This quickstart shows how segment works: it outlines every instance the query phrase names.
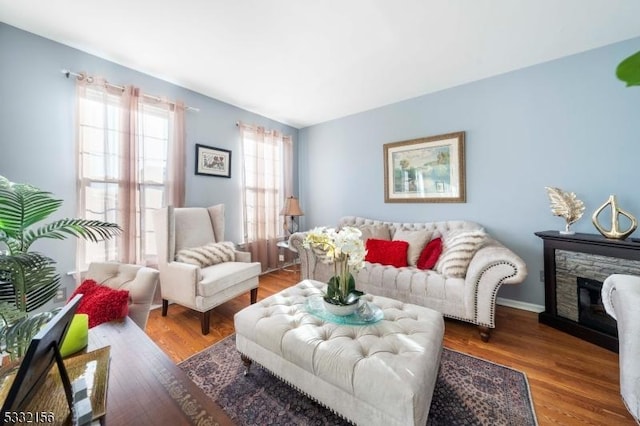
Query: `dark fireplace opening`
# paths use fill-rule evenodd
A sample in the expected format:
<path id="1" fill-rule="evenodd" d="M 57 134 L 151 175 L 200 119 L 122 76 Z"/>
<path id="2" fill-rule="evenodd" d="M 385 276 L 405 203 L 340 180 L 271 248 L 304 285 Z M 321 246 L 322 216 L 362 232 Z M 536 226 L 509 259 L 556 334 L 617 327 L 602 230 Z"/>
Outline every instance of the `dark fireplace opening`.
<path id="1" fill-rule="evenodd" d="M 612 336 L 617 337 L 617 325 L 615 320 L 606 313 L 601 296 L 602 282 L 592 279 L 581 277 L 577 277 L 578 306 L 579 312 L 579 323 L 583 325 L 602 332 Z"/>

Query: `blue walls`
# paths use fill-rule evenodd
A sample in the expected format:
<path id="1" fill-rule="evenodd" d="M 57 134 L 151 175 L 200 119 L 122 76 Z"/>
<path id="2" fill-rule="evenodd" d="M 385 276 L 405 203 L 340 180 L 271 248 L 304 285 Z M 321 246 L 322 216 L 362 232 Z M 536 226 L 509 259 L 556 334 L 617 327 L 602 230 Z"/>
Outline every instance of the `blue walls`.
<path id="1" fill-rule="evenodd" d="M 201 112 L 186 112 L 186 205 L 191 206 L 206 206 L 219 203 L 226 204 L 226 239 L 237 242 L 242 241 L 241 192 L 241 159 L 239 153 L 239 132 L 234 123 L 238 121 L 264 126 L 293 136 L 295 142 L 299 133 L 296 129 L 113 63 L 12 27 L 0 22 L 0 174 L 15 182 L 30 183 L 63 199 L 65 203 L 55 218 L 76 217 L 75 131 L 74 126 L 75 88 L 73 79 L 66 80 L 60 70 L 64 68 L 103 76 L 115 84 L 131 84 L 139 87 L 146 93 L 184 101 L 187 105 L 199 108 Z M 195 143 L 232 150 L 232 179 L 194 175 Z M 70 240 L 38 242 L 34 248 L 51 256 L 57 261 L 61 273 L 75 269 L 75 241 Z M 63 285 L 70 286 L 72 281 L 67 277 Z"/>
<path id="2" fill-rule="evenodd" d="M 627 88 L 615 78 L 614 70 L 622 59 L 640 49 L 640 38 L 394 104 L 299 130 L 301 203 L 305 212 L 304 227 L 333 224 L 343 215 L 355 215 L 392 221 L 414 222 L 457 219 L 473 220 L 481 224 L 494 236 L 523 257 L 529 267 L 529 277 L 523 285 L 502 287 L 498 297 L 544 306 L 544 287 L 538 272 L 543 269 L 542 241 L 532 234 L 537 231 L 564 229 L 564 220 L 551 214 L 544 186 L 556 186 L 576 193 L 586 204 L 586 214 L 573 226 L 577 232 L 597 233 L 590 220 L 592 212 L 606 200 L 609 194 L 617 194 L 620 206 L 640 218 L 640 88 Z M 466 166 L 467 202 L 463 204 L 385 204 L 383 189 L 383 144 L 456 131 L 466 131 Z M 640 237 L 639 230 L 631 237 Z"/>
<path id="3" fill-rule="evenodd" d="M 627 88 L 613 76 L 618 61 L 640 49 L 640 39 L 632 40 L 306 128 L 298 130 L 185 89 L 0 23 L 0 174 L 14 181 L 28 182 L 52 192 L 66 201 L 58 217 L 75 217 L 74 83 L 60 75 L 61 67 L 101 75 L 118 84 L 134 84 L 148 93 L 182 100 L 201 111 L 187 113 L 187 205 L 227 204 L 227 238 L 236 242 L 242 240 L 239 141 L 235 122 L 239 120 L 277 129 L 298 139 L 298 163 L 303 227 L 333 224 L 343 215 L 357 215 L 393 221 L 424 221 L 458 219 L 475 220 L 526 260 L 530 274 L 524 285 L 501 288 L 499 297 L 540 305 L 544 304 L 544 288 L 538 277 L 542 266 L 542 242 L 532 234 L 540 230 L 563 229 L 564 220 L 551 215 L 544 186 L 556 186 L 576 193 L 588 206 L 583 218 L 573 226 L 577 232 L 596 233 L 589 216 L 611 194 L 617 194 L 620 206 L 640 218 L 640 88 Z M 466 130 L 467 202 L 463 204 L 386 204 L 383 199 L 383 143 Z M 233 150 L 232 179 L 195 176 L 193 172 L 195 143 Z M 54 256 L 63 272 L 74 269 L 75 243 L 71 240 L 40 243 L 36 248 Z"/>

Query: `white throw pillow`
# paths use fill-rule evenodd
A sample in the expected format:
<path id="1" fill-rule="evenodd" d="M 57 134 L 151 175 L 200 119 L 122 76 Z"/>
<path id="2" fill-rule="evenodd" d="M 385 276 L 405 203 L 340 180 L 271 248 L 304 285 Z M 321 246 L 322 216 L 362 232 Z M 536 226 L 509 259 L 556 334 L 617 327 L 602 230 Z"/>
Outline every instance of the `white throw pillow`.
<path id="1" fill-rule="evenodd" d="M 484 243 L 486 239 L 486 234 L 484 230 L 458 230 L 449 232 L 444 238 L 443 243 L 443 252 L 436 265 L 436 271 L 446 276 L 462 278 L 466 276 L 467 269 L 473 257 L 477 251 Z"/>
<path id="2" fill-rule="evenodd" d="M 219 243 L 210 243 L 205 246 L 185 249 L 180 250 L 176 255 L 175 261 L 192 264 L 201 267 L 205 267 L 220 263 L 235 261 L 235 245 L 231 242 L 221 242 Z"/>
<path id="3" fill-rule="evenodd" d="M 433 231 L 427 230 L 417 230 L 399 229 L 394 233 L 393 238 L 394 241 L 405 241 L 409 243 L 409 247 L 407 253 L 407 264 L 410 266 L 416 266 L 419 257 L 426 244 L 432 239 Z"/>

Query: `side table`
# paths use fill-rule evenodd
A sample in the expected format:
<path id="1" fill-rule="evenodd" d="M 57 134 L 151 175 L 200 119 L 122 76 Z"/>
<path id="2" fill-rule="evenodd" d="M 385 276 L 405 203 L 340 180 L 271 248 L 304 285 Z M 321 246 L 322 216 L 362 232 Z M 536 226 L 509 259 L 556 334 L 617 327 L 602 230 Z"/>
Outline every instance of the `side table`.
<path id="1" fill-rule="evenodd" d="M 291 251 L 294 255 L 293 261 L 293 265 L 297 265 L 297 250 L 292 246 L 290 246 L 288 240 L 282 240 L 284 241 L 280 241 L 276 244 L 278 248 L 280 248 Z M 280 269 L 284 271 L 291 272 L 298 272 L 297 269 L 287 269 L 284 264 L 285 260 L 284 259 L 284 255 L 282 255 L 282 266 Z"/>

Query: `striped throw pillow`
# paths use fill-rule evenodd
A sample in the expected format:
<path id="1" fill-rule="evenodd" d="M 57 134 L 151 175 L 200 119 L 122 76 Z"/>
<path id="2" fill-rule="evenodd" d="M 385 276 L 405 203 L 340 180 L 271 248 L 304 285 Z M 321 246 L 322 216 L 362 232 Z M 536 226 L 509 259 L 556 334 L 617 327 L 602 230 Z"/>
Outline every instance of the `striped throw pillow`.
<path id="1" fill-rule="evenodd" d="M 472 259 L 476 252 L 484 243 L 486 239 L 486 233 L 482 230 L 456 230 L 448 233 L 444 238 L 443 244 L 444 248 L 443 252 L 436 265 L 436 271 L 446 276 L 462 278 L 466 276 L 467 269 Z"/>
<path id="2" fill-rule="evenodd" d="M 210 243 L 204 246 L 179 250 L 174 259 L 179 262 L 192 264 L 201 267 L 205 267 L 225 262 L 230 262 L 235 261 L 235 254 L 234 250 L 235 246 L 232 242 L 222 242 L 218 243 Z"/>

